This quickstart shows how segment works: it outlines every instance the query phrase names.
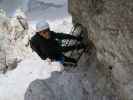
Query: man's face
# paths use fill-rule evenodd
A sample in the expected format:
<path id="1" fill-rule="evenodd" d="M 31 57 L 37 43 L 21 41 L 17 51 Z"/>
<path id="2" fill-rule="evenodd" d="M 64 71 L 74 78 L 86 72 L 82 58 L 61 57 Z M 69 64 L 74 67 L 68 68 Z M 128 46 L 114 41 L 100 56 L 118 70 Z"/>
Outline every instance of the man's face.
<path id="1" fill-rule="evenodd" d="M 44 30 L 38 33 L 46 39 L 49 39 L 50 37 L 49 30 Z"/>

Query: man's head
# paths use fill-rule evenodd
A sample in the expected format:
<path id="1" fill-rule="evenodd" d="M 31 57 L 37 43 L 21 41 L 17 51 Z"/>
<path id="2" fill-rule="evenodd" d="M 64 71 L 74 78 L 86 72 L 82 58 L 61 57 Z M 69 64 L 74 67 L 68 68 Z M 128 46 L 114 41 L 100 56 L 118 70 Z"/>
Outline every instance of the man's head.
<path id="1" fill-rule="evenodd" d="M 42 36 L 47 39 L 49 39 L 50 35 L 49 33 L 50 29 L 49 28 L 49 24 L 46 22 L 44 21 L 39 22 L 36 26 L 36 32 Z"/>

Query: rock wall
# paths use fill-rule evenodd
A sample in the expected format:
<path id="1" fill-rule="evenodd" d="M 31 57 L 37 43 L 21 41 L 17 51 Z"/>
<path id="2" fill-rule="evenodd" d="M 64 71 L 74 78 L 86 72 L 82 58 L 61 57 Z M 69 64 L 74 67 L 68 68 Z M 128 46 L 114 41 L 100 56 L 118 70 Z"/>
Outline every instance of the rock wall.
<path id="1" fill-rule="evenodd" d="M 93 43 L 96 47 L 97 57 L 99 61 L 102 65 L 100 68 L 101 73 L 105 73 L 105 77 L 110 71 L 110 75 L 109 78 L 111 78 L 110 82 L 112 82 L 114 87 L 116 87 L 115 89 L 116 95 L 122 99 L 120 100 L 132 100 L 133 98 L 132 94 L 133 94 L 132 90 L 133 88 L 133 76 L 132 78 L 133 72 L 133 68 L 132 70 L 133 64 L 133 27 L 132 29 L 133 23 L 133 1 L 131 0 L 69 0 L 69 12 L 72 14 L 74 23 L 78 23 L 82 24 L 83 27 L 87 29 L 88 34 L 87 32 L 88 37 Z M 107 90 L 103 91 L 106 92 L 106 91 Z"/>
<path id="2" fill-rule="evenodd" d="M 10 18 L 5 15 L 1 14 L 0 17 L 0 72 L 1 72 L 5 73 L 8 69 L 10 70 L 16 68 L 17 66 L 17 64 L 21 59 L 22 58 L 26 56 L 28 52 L 30 52 L 26 46 L 26 44 L 28 41 L 28 26 L 26 25 L 29 25 L 25 23 L 27 23 L 23 18 L 23 22 L 21 17 L 21 22 L 22 22 L 20 25 L 20 23 L 17 17 L 11 18 Z M 23 24 L 25 26 L 25 30 L 24 28 L 21 24 Z"/>

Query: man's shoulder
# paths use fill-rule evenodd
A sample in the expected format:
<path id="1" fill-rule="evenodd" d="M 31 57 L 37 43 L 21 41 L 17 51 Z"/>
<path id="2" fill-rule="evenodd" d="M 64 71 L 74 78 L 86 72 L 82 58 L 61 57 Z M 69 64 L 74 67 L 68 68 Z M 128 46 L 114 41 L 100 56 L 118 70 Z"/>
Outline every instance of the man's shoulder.
<path id="1" fill-rule="evenodd" d="M 37 34 L 35 34 L 30 40 L 30 42 L 34 43 L 38 41 L 40 41 L 40 36 Z"/>
<path id="2" fill-rule="evenodd" d="M 49 32 L 53 35 L 57 33 L 53 31 L 52 31 Z"/>
<path id="3" fill-rule="evenodd" d="M 56 32 L 52 31 L 50 31 L 50 35 L 53 40 L 56 36 Z"/>
<path id="4" fill-rule="evenodd" d="M 63 33 L 60 32 L 50 31 L 51 35 L 54 37 L 58 36 L 59 35 Z"/>
<path id="5" fill-rule="evenodd" d="M 33 35 L 35 36 L 32 36 L 31 40 L 37 40 L 41 37 L 37 34 Z"/>
<path id="6" fill-rule="evenodd" d="M 56 34 L 61 33 L 61 32 L 50 31 L 51 34 Z"/>

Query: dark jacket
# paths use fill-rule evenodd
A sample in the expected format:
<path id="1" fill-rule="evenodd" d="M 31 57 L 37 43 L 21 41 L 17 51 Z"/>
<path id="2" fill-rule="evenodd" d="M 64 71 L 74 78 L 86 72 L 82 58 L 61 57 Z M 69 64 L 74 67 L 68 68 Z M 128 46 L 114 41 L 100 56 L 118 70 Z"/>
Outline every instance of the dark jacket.
<path id="1" fill-rule="evenodd" d="M 55 59 L 62 54 L 61 47 L 62 49 L 60 42 L 62 39 L 75 39 L 77 38 L 71 35 L 60 33 L 56 33 L 52 31 L 50 31 L 50 37 L 51 37 L 50 39 L 46 39 L 41 36 L 40 35 L 36 33 L 37 34 L 33 36 L 30 41 L 31 48 L 44 60 L 47 58 L 54 59 Z"/>

